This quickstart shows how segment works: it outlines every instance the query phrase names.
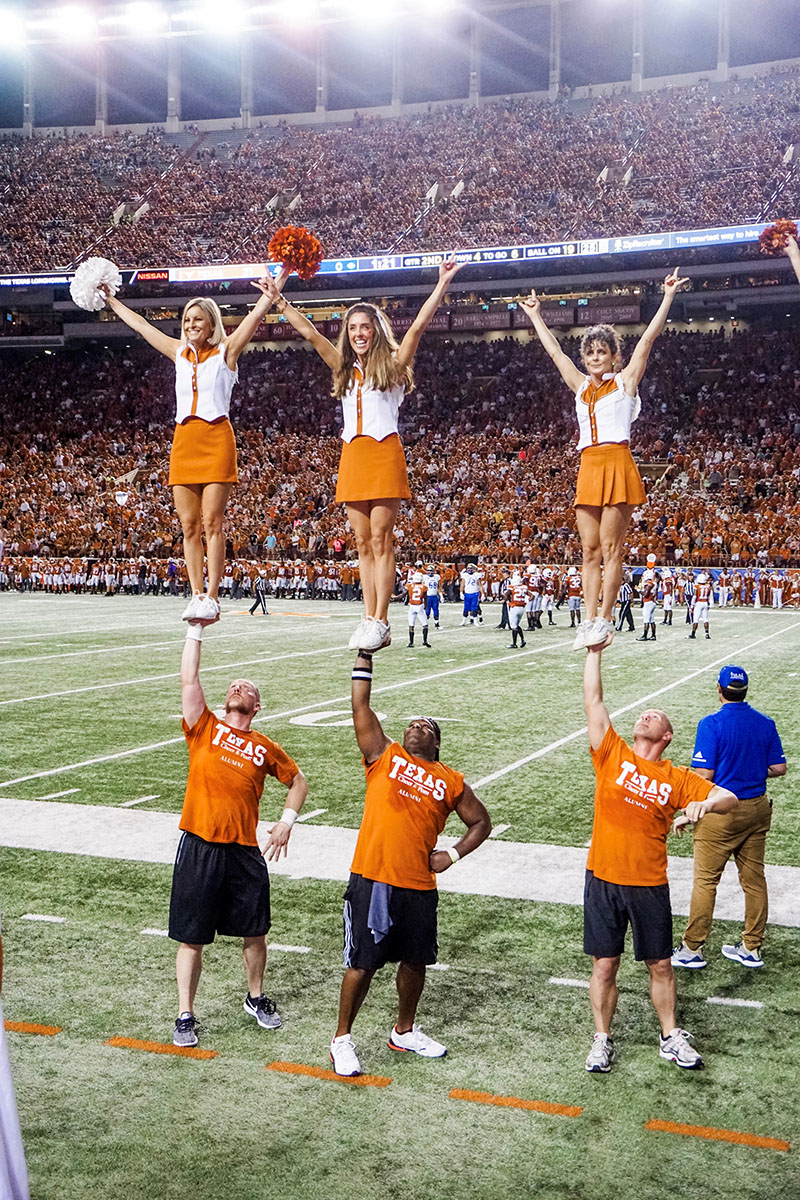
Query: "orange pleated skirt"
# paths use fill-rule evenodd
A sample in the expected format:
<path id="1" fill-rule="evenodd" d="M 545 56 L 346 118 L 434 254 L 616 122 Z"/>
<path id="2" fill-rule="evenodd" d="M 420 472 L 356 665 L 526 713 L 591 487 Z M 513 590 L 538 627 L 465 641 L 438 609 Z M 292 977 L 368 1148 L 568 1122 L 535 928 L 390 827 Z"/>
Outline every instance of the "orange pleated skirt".
<path id="1" fill-rule="evenodd" d="M 213 422 L 194 417 L 176 426 L 170 455 L 169 486 L 182 485 L 203 485 L 211 483 L 238 483 L 237 455 L 234 434 L 230 421 L 226 418 Z"/>
<path id="2" fill-rule="evenodd" d="M 351 442 L 343 442 L 339 467 L 335 499 L 337 503 L 343 503 L 384 499 L 410 499 L 410 492 L 404 452 L 399 436 L 395 433 L 380 441 L 365 435 L 356 436 Z"/>
<path id="3" fill-rule="evenodd" d="M 586 447 L 581 454 L 574 506 L 601 507 L 623 504 L 638 505 L 644 502 L 646 495 L 642 480 L 627 443 L 610 443 Z"/>

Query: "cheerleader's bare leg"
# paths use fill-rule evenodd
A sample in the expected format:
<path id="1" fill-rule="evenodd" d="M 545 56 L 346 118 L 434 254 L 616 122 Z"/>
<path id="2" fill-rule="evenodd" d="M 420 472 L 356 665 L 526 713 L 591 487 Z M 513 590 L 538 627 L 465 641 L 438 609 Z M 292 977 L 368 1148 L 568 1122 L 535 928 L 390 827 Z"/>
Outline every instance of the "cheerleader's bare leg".
<path id="1" fill-rule="evenodd" d="M 198 484 L 189 485 L 173 485 L 174 504 L 179 517 L 183 533 L 184 558 L 193 595 L 200 595 L 203 591 L 204 549 L 202 538 L 203 516 L 202 496 L 203 486 Z"/>
<path id="2" fill-rule="evenodd" d="M 599 614 L 610 620 L 614 602 L 622 580 L 625 536 L 627 532 L 634 506 L 623 504 L 603 507 L 576 505 L 576 520 L 583 550 L 582 578 L 588 619 L 598 615 L 598 606 L 601 589 L 603 593 L 603 611 Z"/>
<path id="3" fill-rule="evenodd" d="M 225 565 L 224 513 L 233 484 L 227 483 L 210 483 L 202 487 L 202 518 L 206 541 L 208 584 L 207 595 L 218 601 L 218 592 Z"/>
<path id="4" fill-rule="evenodd" d="M 393 528 L 400 505 L 400 499 L 380 499 L 347 503 L 347 513 L 357 544 L 362 591 L 366 615 L 375 617 L 382 622 L 388 622 L 388 606 L 394 587 L 396 566 L 394 549 Z"/>

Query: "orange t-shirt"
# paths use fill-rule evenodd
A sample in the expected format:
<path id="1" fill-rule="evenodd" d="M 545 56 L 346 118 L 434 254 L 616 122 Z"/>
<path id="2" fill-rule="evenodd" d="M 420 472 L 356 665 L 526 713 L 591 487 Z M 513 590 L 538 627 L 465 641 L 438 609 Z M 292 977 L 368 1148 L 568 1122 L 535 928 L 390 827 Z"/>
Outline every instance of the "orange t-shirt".
<path id="1" fill-rule="evenodd" d="M 237 730 L 206 708 L 192 729 L 183 721 L 182 726 L 189 750 L 189 772 L 180 825 L 181 829 L 192 833 L 206 841 L 257 846 L 256 830 L 259 812 L 259 805 L 267 773 L 289 786 L 298 771 L 296 763 L 277 744 L 258 732 Z"/>
<path id="2" fill-rule="evenodd" d="M 587 865 L 597 878 L 620 885 L 639 886 L 656 886 L 667 883 L 666 839 L 674 813 L 692 801 L 704 801 L 714 785 L 685 767 L 676 767 L 668 760 L 652 761 L 639 757 L 610 726 L 599 748 L 591 751 L 596 777 L 593 830 Z"/>
<path id="3" fill-rule="evenodd" d="M 437 886 L 435 873 L 430 870 L 429 856 L 450 814 L 463 795 L 464 779 L 462 774 L 440 763 L 414 757 L 397 742 L 392 742 L 375 762 L 365 765 L 367 787 L 364 814 L 350 871 L 375 881 L 416 890 L 432 890 Z"/>

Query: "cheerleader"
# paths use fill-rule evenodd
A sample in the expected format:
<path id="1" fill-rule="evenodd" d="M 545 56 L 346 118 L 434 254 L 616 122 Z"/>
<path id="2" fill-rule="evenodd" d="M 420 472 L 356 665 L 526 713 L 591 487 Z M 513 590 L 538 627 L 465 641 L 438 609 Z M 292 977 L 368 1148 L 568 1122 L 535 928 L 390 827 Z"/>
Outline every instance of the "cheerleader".
<path id="1" fill-rule="evenodd" d="M 641 410 L 638 390 L 654 341 L 663 328 L 677 290 L 686 280 L 679 277 L 677 268 L 665 278 L 663 302 L 637 344 L 628 364 L 620 370 L 618 337 L 610 325 L 597 325 L 587 330 L 581 340 L 581 356 L 586 374 L 576 368 L 542 318 L 540 301 L 535 291 L 521 305 L 530 319 L 542 345 L 575 398 L 580 435 L 578 445 L 581 455 L 574 506 L 583 553 L 582 577 L 587 619 L 579 625 L 573 649 L 609 644 L 616 630 L 611 613 L 622 581 L 624 540 L 634 508 L 645 501 L 645 490 L 630 451 L 630 426 Z M 598 611 L 602 583 L 602 612 Z"/>
<path id="2" fill-rule="evenodd" d="M 193 596 L 182 615 L 183 620 L 211 624 L 220 618 L 218 591 L 225 564 L 224 512 L 232 487 L 238 480 L 235 438 L 229 418 L 231 392 L 238 379 L 237 361 L 272 302 L 263 279 L 252 284 L 263 293 L 252 310 L 227 337 L 218 305 L 209 298 L 192 298 L 185 306 L 181 321 L 181 339 L 171 338 L 120 301 L 106 285 L 100 285 L 108 308 L 176 366 L 176 428 L 170 456 L 169 483 L 183 531 L 184 556 Z M 203 529 L 206 539 L 208 586 L 204 590 L 204 564 Z"/>
<path id="3" fill-rule="evenodd" d="M 267 293 L 278 311 L 309 342 L 333 372 L 332 394 L 342 402 L 344 419 L 341 454 L 335 502 L 343 503 L 356 541 L 365 614 L 351 638 L 349 648 L 375 652 L 392 641 L 387 612 L 395 581 L 394 523 L 402 500 L 410 498 L 405 456 L 398 432 L 398 414 L 405 395 L 413 389 L 413 360 L 422 335 L 439 306 L 459 265 L 451 258 L 440 265 L 437 284 L 399 345 L 384 313 L 370 303 L 356 303 L 346 313 L 338 342 L 334 345 L 284 298 L 276 285 L 266 281 Z"/>
<path id="4" fill-rule="evenodd" d="M 788 234 L 785 241 L 784 252 L 790 261 L 798 281 L 800 284 L 800 249 L 796 238 L 793 234 Z"/>

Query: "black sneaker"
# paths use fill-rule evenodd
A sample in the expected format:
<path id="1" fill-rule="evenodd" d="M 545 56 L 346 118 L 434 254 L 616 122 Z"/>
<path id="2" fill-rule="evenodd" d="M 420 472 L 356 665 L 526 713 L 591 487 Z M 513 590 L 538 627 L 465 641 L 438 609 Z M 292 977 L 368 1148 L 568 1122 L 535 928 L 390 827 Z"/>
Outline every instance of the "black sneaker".
<path id="1" fill-rule="evenodd" d="M 196 1030 L 197 1024 L 195 1016 L 191 1012 L 187 1011 L 180 1014 L 175 1023 L 173 1034 L 173 1045 L 180 1047 L 193 1047 L 197 1045 L 198 1041 Z"/>
<path id="2" fill-rule="evenodd" d="M 282 1024 L 281 1017 L 277 1014 L 274 1002 L 264 994 L 254 998 L 248 993 L 243 1003 L 243 1008 L 245 1012 L 254 1017 L 262 1028 L 272 1030 L 279 1028 Z"/>

